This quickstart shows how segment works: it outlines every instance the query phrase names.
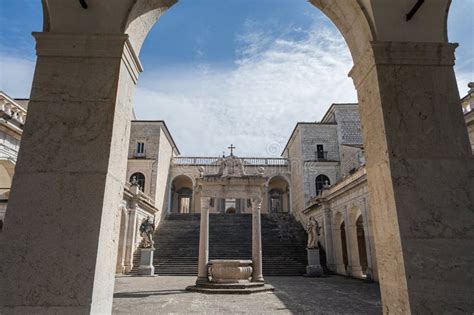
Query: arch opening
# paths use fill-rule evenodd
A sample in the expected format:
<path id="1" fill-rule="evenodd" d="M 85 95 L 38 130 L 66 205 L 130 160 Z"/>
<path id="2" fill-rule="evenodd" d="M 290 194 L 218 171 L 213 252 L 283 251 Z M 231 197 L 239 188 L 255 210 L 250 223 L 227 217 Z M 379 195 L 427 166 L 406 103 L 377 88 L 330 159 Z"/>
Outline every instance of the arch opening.
<path id="1" fill-rule="evenodd" d="M 359 215 L 359 216 L 356 221 L 356 226 L 357 244 L 359 256 L 359 262 L 362 269 L 363 276 L 367 276 L 368 267 L 368 263 L 367 250 L 365 238 L 364 224 L 362 215 Z"/>
<path id="2" fill-rule="evenodd" d="M 341 241 L 342 257 L 342 262 L 344 266 L 345 272 L 347 272 L 349 263 L 348 256 L 348 251 L 347 246 L 346 235 L 345 222 L 343 221 L 340 226 L 340 237 Z"/>
<path id="3" fill-rule="evenodd" d="M 179 175 L 172 180 L 171 187 L 171 213 L 188 214 L 194 212 L 193 201 L 193 183 L 192 179 L 185 175 Z"/>
<path id="4" fill-rule="evenodd" d="M 139 172 L 134 172 L 130 177 L 129 182 L 133 184 L 134 183 L 138 184 L 139 187 L 142 192 L 146 191 L 145 190 L 145 184 L 146 184 L 145 180 L 145 176 L 143 173 Z"/>
<path id="5" fill-rule="evenodd" d="M 284 178 L 280 176 L 275 176 L 269 180 L 268 187 L 268 213 L 287 213 L 291 212 L 290 209 L 290 187 L 288 181 Z"/>
<path id="6" fill-rule="evenodd" d="M 319 196 L 326 187 L 330 186 L 330 181 L 329 177 L 323 174 L 321 174 L 317 176 L 315 180 L 316 196 Z"/>

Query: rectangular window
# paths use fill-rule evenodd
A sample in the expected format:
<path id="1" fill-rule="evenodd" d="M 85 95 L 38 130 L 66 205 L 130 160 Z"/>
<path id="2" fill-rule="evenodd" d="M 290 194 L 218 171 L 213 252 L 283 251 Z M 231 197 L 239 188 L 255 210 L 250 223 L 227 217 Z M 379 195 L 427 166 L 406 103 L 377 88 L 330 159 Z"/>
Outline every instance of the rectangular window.
<path id="1" fill-rule="evenodd" d="M 318 160 L 322 160 L 326 158 L 325 157 L 324 146 L 322 144 L 318 144 L 317 146 L 317 150 L 316 155 L 317 153 L 317 158 Z"/>
<path id="2" fill-rule="evenodd" d="M 144 155 L 145 152 L 144 147 L 145 143 L 143 142 L 137 142 L 136 154 L 139 155 Z"/>

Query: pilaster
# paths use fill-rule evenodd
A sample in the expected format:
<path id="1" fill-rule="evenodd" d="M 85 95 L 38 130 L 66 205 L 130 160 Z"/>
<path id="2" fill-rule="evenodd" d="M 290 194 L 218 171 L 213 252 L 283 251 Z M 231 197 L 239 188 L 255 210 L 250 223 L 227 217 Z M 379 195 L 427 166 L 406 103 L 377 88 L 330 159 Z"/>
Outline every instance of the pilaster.
<path id="1" fill-rule="evenodd" d="M 373 42 L 371 47 L 350 72 L 358 92 L 366 155 L 370 205 L 374 222 L 374 236 L 383 303 L 387 312 L 398 311 L 404 313 L 442 313 L 457 309 L 467 311 L 474 308 L 473 302 L 466 294 L 474 289 L 473 284 L 465 275 L 473 273 L 474 254 L 469 250 L 474 240 L 474 235 L 468 232 L 470 222 L 474 222 L 474 182 L 472 178 L 474 163 L 462 112 L 459 105 L 459 96 L 453 67 L 456 44 L 442 43 L 417 43 Z"/>
<path id="2" fill-rule="evenodd" d="M 45 33 L 35 33 L 38 55 L 32 88 L 28 119 L 25 125 L 6 220 L 10 223 L 5 227 L 0 243 L 1 261 L 0 312 L 49 313 L 111 313 L 117 253 L 116 212 L 122 201 L 132 111 L 131 100 L 140 67 L 125 35 L 88 35 Z"/>

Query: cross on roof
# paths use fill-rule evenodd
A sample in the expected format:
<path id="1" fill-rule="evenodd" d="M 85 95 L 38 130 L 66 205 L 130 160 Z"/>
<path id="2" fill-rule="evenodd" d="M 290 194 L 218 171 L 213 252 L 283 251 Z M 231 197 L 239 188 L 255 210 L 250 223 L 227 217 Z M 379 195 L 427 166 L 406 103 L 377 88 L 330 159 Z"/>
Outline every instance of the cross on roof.
<path id="1" fill-rule="evenodd" d="M 231 156 L 233 156 L 233 150 L 237 148 L 233 146 L 233 145 L 232 143 L 230 147 L 227 148 L 231 150 L 230 155 Z"/>

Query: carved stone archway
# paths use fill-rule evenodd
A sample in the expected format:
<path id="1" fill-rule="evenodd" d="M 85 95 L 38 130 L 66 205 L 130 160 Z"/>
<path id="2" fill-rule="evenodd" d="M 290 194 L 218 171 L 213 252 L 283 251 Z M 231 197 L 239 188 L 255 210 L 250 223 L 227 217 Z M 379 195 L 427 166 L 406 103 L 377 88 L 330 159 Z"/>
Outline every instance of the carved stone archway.
<path id="1" fill-rule="evenodd" d="M 109 313 L 111 309 L 117 247 L 113 233 L 115 212 L 120 202 L 125 174 L 133 91 L 142 68 L 138 56 L 144 39 L 160 15 L 173 4 L 175 0 L 94 0 L 85 10 L 74 0 L 43 0 L 45 21 L 43 33 L 35 33 L 38 55 L 31 96 L 29 115 L 24 131 L 3 235 L 0 241 L 1 264 L 0 306 L 19 312 L 39 311 Z M 473 274 L 473 264 L 459 265 L 453 257 L 462 257 L 466 262 L 474 259 L 470 249 L 474 236 L 466 231 L 473 220 L 474 184 L 472 178 L 474 164 L 462 113 L 458 106 L 459 96 L 453 68 L 455 45 L 448 43 L 446 24 L 450 0 L 427 1 L 409 21 L 406 16 L 413 6 L 412 1 L 310 0 L 326 14 L 342 33 L 352 54 L 354 67 L 350 74 L 357 88 L 367 160 L 370 206 L 374 211 L 374 236 L 384 311 L 407 313 L 412 312 L 441 313 L 456 309 L 467 312 L 474 308 L 469 292 L 474 291 L 472 280 L 462 275 Z"/>

